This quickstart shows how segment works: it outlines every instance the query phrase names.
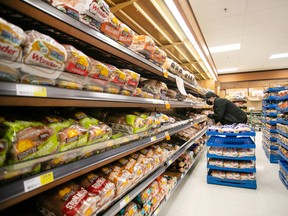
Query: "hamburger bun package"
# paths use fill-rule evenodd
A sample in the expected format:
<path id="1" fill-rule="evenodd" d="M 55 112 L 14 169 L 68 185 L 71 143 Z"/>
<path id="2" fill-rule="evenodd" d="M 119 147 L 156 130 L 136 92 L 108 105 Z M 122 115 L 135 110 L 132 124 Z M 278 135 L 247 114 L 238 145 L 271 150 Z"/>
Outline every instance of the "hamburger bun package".
<path id="1" fill-rule="evenodd" d="M 41 212 L 45 215 L 68 216 L 84 216 L 82 215 L 88 216 L 92 215 L 97 210 L 99 201 L 100 201 L 100 196 L 91 193 L 82 187 L 72 182 L 68 182 L 50 190 L 45 192 L 38 196 L 37 201 L 38 207 Z"/>
<path id="2" fill-rule="evenodd" d="M 77 183 L 91 193 L 95 194 L 99 196 L 100 196 L 100 200 L 98 204 L 99 206 L 100 207 L 106 203 L 110 202 L 115 196 L 116 192 L 116 188 L 114 184 L 115 183 L 113 183 L 107 179 L 94 173 L 89 173 L 82 176 L 77 179 L 76 180 Z"/>
<path id="3" fill-rule="evenodd" d="M 19 27 L 12 24 L 1 18 L 0 19 L 0 33 L 1 31 L 0 38 L 0 57 L 2 62 L 2 59 L 8 60 L 16 62 L 21 62 L 22 60 L 22 50 L 21 45 L 25 42 L 26 36 L 23 30 Z"/>
<path id="4" fill-rule="evenodd" d="M 18 69 L 8 66 L 4 64 L 0 64 L 0 79 L 1 81 L 10 82 L 19 82 L 20 78 L 20 74 L 18 70 Z"/>
<path id="5" fill-rule="evenodd" d="M 55 70 L 64 71 L 64 64 L 67 59 L 67 53 L 65 48 L 51 37 L 33 30 L 26 32 L 27 38 L 24 44 L 24 50 L 23 63 L 42 67 L 51 69 Z"/>

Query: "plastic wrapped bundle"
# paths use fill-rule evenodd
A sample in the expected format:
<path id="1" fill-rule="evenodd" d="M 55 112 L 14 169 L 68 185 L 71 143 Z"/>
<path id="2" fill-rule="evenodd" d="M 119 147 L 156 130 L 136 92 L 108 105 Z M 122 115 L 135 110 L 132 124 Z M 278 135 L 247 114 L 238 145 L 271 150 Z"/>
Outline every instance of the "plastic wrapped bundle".
<path id="1" fill-rule="evenodd" d="M 166 84 L 162 82 L 155 80 L 146 80 L 142 82 L 141 82 L 139 86 L 143 90 L 153 94 L 154 95 L 156 99 L 166 99 L 166 93 L 168 90 L 168 88 Z"/>
<path id="2" fill-rule="evenodd" d="M 145 35 L 134 35 L 133 40 L 133 42 L 130 47 L 133 50 L 142 54 L 147 58 L 150 58 L 151 55 L 156 49 L 155 43 L 149 36 Z"/>

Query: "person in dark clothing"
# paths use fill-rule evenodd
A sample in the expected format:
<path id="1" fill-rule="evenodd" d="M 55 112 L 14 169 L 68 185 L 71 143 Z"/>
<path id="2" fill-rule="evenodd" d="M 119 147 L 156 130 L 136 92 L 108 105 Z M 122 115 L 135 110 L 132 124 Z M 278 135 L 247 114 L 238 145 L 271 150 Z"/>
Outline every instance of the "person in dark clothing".
<path id="1" fill-rule="evenodd" d="M 220 122 L 222 125 L 238 123 L 247 123 L 247 117 L 246 113 L 230 101 L 224 98 L 219 98 L 219 96 L 212 92 L 209 92 L 205 94 L 206 101 L 208 105 L 213 105 L 213 109 L 214 113 L 213 114 L 209 114 L 208 117 L 215 120 L 215 124 L 216 123 Z"/>

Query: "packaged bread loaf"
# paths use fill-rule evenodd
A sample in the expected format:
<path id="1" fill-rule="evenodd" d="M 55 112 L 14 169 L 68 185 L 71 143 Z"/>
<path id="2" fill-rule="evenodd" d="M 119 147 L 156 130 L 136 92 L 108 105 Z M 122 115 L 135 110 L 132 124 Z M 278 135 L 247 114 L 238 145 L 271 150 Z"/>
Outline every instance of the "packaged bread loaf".
<path id="1" fill-rule="evenodd" d="M 24 42 L 26 38 L 26 36 L 23 30 L 17 26 L 14 25 L 1 18 L 0 19 L 0 33 L 1 31 L 0 38 L 0 58 L 9 60 L 14 61 L 21 62 L 22 58 L 22 50 L 21 46 Z"/>
<path id="2" fill-rule="evenodd" d="M 142 82 L 141 82 L 139 86 L 142 90 L 146 91 L 153 94 L 155 97 L 155 99 L 166 99 L 166 93 L 168 89 L 167 85 L 165 83 L 155 80 L 146 80 Z"/>
<path id="3" fill-rule="evenodd" d="M 77 9 L 79 6 L 80 8 L 82 3 L 86 1 L 84 0 L 77 1 L 73 0 L 45 0 L 46 2 L 51 4 L 52 6 L 65 13 L 71 17 L 77 20 L 79 20 L 79 11 Z"/>
<path id="4" fill-rule="evenodd" d="M 67 53 L 65 48 L 60 44 L 52 38 L 46 35 L 40 33 L 34 30 L 26 32 L 27 38 L 24 44 L 24 51 L 23 62 L 27 64 L 30 64 L 42 67 L 58 70 L 64 70 L 64 64 L 67 59 Z"/>
<path id="5" fill-rule="evenodd" d="M 211 172 L 211 176 L 216 177 L 214 178 L 218 178 L 225 179 L 226 177 L 226 173 L 224 171 L 220 171 L 214 170 Z"/>
<path id="6" fill-rule="evenodd" d="M 140 79 L 140 75 L 137 73 L 133 71 L 126 69 L 122 69 L 122 70 L 126 75 L 126 79 L 125 83 L 123 87 L 123 90 L 130 92 L 127 94 L 129 94 L 128 96 L 132 95 L 134 91 L 137 87 L 139 83 Z"/>
<path id="7" fill-rule="evenodd" d="M 82 176 L 77 179 L 76 180 L 77 183 L 91 193 L 98 195 L 100 199 L 98 204 L 100 207 L 106 203 L 110 202 L 115 196 L 116 192 L 116 188 L 114 184 L 115 183 L 113 183 L 107 179 L 94 173 L 89 173 Z"/>
<path id="8" fill-rule="evenodd" d="M 108 22 L 109 22 L 109 18 L 110 10 L 108 4 L 103 0 L 85 0 L 85 2 L 83 6 L 79 10 L 81 14 L 87 14 L 87 15 L 101 23 Z"/>
<path id="9" fill-rule="evenodd" d="M 129 202 L 127 206 L 126 206 L 122 209 L 120 211 L 117 215 L 120 216 L 138 216 L 138 208 L 137 204 L 136 204 L 133 202 Z"/>
<path id="10" fill-rule="evenodd" d="M 115 184 L 116 188 L 116 195 L 120 195 L 130 187 L 132 183 L 131 178 L 132 180 L 132 174 L 128 171 L 124 169 L 122 169 L 118 166 L 116 166 L 111 164 L 100 168 L 100 169 L 105 178 L 109 180 Z"/>
<path id="11" fill-rule="evenodd" d="M 150 58 L 151 59 L 157 64 L 161 66 L 165 63 L 167 55 L 165 52 L 166 51 L 161 50 L 159 47 L 155 46 L 155 50 L 151 53 Z"/>
<path id="12" fill-rule="evenodd" d="M 88 76 L 88 75 L 90 71 L 90 67 L 91 63 L 90 58 L 83 53 L 72 46 L 70 45 L 63 45 L 66 50 L 67 54 L 67 59 L 65 63 L 65 71 L 69 72 L 83 76 Z"/>
<path id="13" fill-rule="evenodd" d="M 146 168 L 146 171 L 147 173 L 153 170 L 156 165 L 156 163 L 154 161 L 154 151 L 151 149 L 146 148 L 141 150 L 140 149 L 140 153 L 145 156 L 144 160 L 144 164 Z"/>
<path id="14" fill-rule="evenodd" d="M 240 173 L 234 172 L 226 172 L 226 179 L 236 180 L 240 180 L 241 178 Z"/>
<path id="15" fill-rule="evenodd" d="M 58 78 L 57 78 L 56 82 L 56 86 L 63 88 L 72 89 L 80 90 L 84 88 L 84 86 L 86 83 L 86 78 L 88 77 L 81 76 L 79 75 L 66 72 L 62 72 Z"/>
<path id="16" fill-rule="evenodd" d="M 40 211 L 46 215 L 67 216 L 89 216 L 96 212 L 98 205 L 99 200 L 100 202 L 100 196 L 93 194 L 89 192 L 85 189 L 74 183 L 69 182 L 52 189 L 41 194 L 37 199 L 38 204 Z"/>
<path id="17" fill-rule="evenodd" d="M 154 52 L 156 48 L 155 43 L 153 40 L 153 39 L 146 35 L 134 35 L 133 37 L 133 41 L 130 47 L 133 50 L 142 54 L 147 58 L 150 58 L 151 54 Z"/>
<path id="18" fill-rule="evenodd" d="M 107 88 L 106 86 L 105 92 L 116 94 L 118 94 L 119 93 L 121 89 L 124 85 L 126 81 L 126 74 L 122 71 L 114 66 L 107 64 L 105 65 L 109 68 L 111 76 L 109 80 L 108 81 Z"/>
<path id="19" fill-rule="evenodd" d="M 12 164 L 22 161 L 36 158 L 54 153 L 58 150 L 58 146 L 57 137 L 54 129 L 39 122 L 32 121 L 16 120 L 6 120 L 1 123 L 2 125 L 2 133 L 4 134 L 3 139 L 7 142 L 9 151 L 9 163 Z"/>
<path id="20" fill-rule="evenodd" d="M 255 174 L 253 173 L 241 173 L 240 176 L 241 180 L 255 180 L 256 178 Z"/>
<path id="21" fill-rule="evenodd" d="M 224 160 L 223 162 L 223 160 L 213 159 L 209 159 L 209 163 L 208 161 L 209 165 L 214 166 L 223 167 Z"/>
<path id="22" fill-rule="evenodd" d="M 232 168 L 238 168 L 239 166 L 239 162 L 237 161 L 233 161 L 227 160 L 225 161 L 224 161 L 223 165 L 225 166 L 223 167 Z"/>
<path id="23" fill-rule="evenodd" d="M 134 32 L 125 24 L 121 22 L 120 23 L 120 33 L 118 39 L 119 42 L 124 45 L 128 47 L 132 44 L 133 40 Z"/>
<path id="24" fill-rule="evenodd" d="M 237 157 L 238 156 L 238 152 L 236 148 L 224 148 L 223 152 L 223 156 L 232 157 Z"/>
<path id="25" fill-rule="evenodd" d="M 108 22 L 104 22 L 102 23 L 100 28 L 101 32 L 102 32 L 106 35 L 114 40 L 118 40 L 118 39 L 120 35 L 121 30 L 120 29 L 120 22 L 110 11 Z"/>
<path id="26" fill-rule="evenodd" d="M 21 76 L 21 83 L 26 84 L 38 85 L 49 86 L 53 86 L 55 85 L 55 81 L 52 79 L 42 77 L 30 74 L 23 74 L 25 75 Z"/>
<path id="27" fill-rule="evenodd" d="M 140 193 L 136 196 L 135 201 L 137 204 L 142 205 L 152 199 L 152 192 L 151 187 L 148 187 L 145 189 Z"/>
<path id="28" fill-rule="evenodd" d="M 2 64 L 0 64 L 0 79 L 1 81 L 10 82 L 19 82 L 20 77 L 20 73 L 19 73 L 18 69 L 13 68 Z"/>

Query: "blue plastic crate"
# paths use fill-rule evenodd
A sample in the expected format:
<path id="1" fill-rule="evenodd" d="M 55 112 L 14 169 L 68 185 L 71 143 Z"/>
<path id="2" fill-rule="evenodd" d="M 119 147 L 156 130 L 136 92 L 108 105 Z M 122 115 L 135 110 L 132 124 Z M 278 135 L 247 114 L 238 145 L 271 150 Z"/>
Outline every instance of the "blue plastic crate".
<path id="1" fill-rule="evenodd" d="M 220 156 L 216 155 L 207 153 L 207 158 L 219 159 L 234 160 L 246 161 L 249 160 L 256 160 L 256 156 L 242 157 L 236 157 Z"/>
<path id="2" fill-rule="evenodd" d="M 270 133 L 277 133 L 277 130 L 273 129 L 269 129 L 269 128 L 264 127 L 262 128 Z"/>
<path id="3" fill-rule="evenodd" d="M 279 166 L 283 168 L 285 173 L 288 175 L 288 163 L 280 158 L 279 161 Z"/>
<path id="4" fill-rule="evenodd" d="M 213 166 L 208 164 L 207 167 L 208 169 L 219 170 L 225 171 L 238 172 L 245 172 L 254 173 L 256 172 L 256 168 L 249 169 L 247 168 L 243 169 L 239 168 L 231 168 L 223 167 Z"/>
<path id="5" fill-rule="evenodd" d="M 269 96 L 266 98 L 262 100 L 264 101 L 274 101 L 278 100 L 278 96 Z"/>
<path id="6" fill-rule="evenodd" d="M 286 133 L 285 133 L 279 129 L 277 129 L 277 132 L 283 136 L 287 138 L 288 138 L 288 134 Z"/>
<path id="7" fill-rule="evenodd" d="M 277 109 L 278 105 L 279 104 L 265 104 L 267 103 L 263 104 L 263 108 L 268 109 Z"/>
<path id="8" fill-rule="evenodd" d="M 279 170 L 279 177 L 281 181 L 288 191 L 288 183 L 285 179 L 285 178 Z"/>
<path id="9" fill-rule="evenodd" d="M 281 112 L 286 113 L 288 112 L 288 108 L 284 109 L 282 109 L 278 107 L 275 109 Z"/>
<path id="10" fill-rule="evenodd" d="M 275 155 L 271 154 L 268 153 L 264 146 L 263 145 L 263 149 L 265 153 L 265 154 L 268 159 L 270 163 L 274 163 L 277 164 L 279 159 L 279 155 Z"/>
<path id="11" fill-rule="evenodd" d="M 280 141 L 282 140 L 277 139 L 277 143 L 278 143 L 284 148 L 288 151 L 288 145 L 286 145 L 282 142 Z"/>
<path id="12" fill-rule="evenodd" d="M 233 137 L 221 137 L 211 136 L 208 141 L 207 144 L 207 146 L 223 147 L 238 148 L 254 148 L 256 147 L 255 144 L 250 137 L 237 137 L 239 138 Z"/>
<path id="13" fill-rule="evenodd" d="M 288 100 L 288 95 L 286 95 L 282 97 L 278 96 L 276 98 L 277 101 L 284 101 Z"/>
<path id="14" fill-rule="evenodd" d="M 286 157 L 285 156 L 280 150 L 278 152 L 280 157 L 282 157 L 280 158 L 288 163 L 288 158 Z"/>
<path id="15" fill-rule="evenodd" d="M 274 92 L 278 92 L 282 90 L 285 90 L 287 88 L 285 87 L 270 87 L 272 88 L 269 88 L 263 92 L 265 93 Z"/>
<path id="16" fill-rule="evenodd" d="M 274 112 L 271 113 L 263 112 L 263 116 L 268 117 L 277 117 L 277 113 L 272 113 Z"/>
<path id="17" fill-rule="evenodd" d="M 257 189 L 257 187 L 256 180 L 234 180 L 224 179 L 216 178 L 210 175 L 208 175 L 207 178 L 207 183 L 210 184 L 214 184 L 226 186 L 230 186 L 244 188 L 253 189 Z"/>
<path id="18" fill-rule="evenodd" d="M 288 125 L 288 121 L 284 121 L 283 119 L 279 118 L 277 118 L 277 123 L 282 123 L 280 124 Z"/>
<path id="19" fill-rule="evenodd" d="M 206 135 L 211 136 L 219 136 L 234 137 L 239 137 L 237 136 L 245 137 L 254 136 L 256 135 L 255 131 L 248 132 L 238 133 L 221 133 L 214 131 L 208 131 L 207 130 Z"/>

